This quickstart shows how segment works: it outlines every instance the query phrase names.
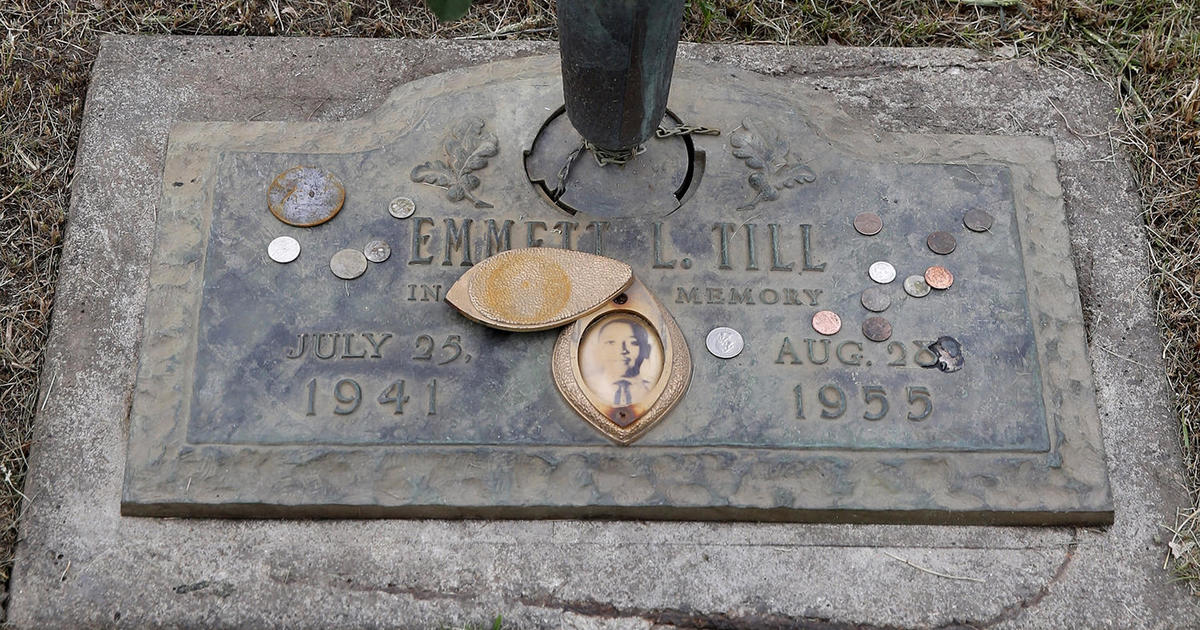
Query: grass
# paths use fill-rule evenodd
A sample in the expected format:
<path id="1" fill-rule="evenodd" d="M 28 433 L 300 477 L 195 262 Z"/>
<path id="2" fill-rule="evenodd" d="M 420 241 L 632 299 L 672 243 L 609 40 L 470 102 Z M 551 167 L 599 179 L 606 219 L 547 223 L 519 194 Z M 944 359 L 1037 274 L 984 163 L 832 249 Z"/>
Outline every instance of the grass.
<path id="1" fill-rule="evenodd" d="M 1081 66 L 1114 87 L 1126 131 L 1117 140 L 1127 148 L 1140 191 L 1150 248 L 1152 290 L 1166 349 L 1167 377 L 1177 399 L 1180 441 L 1194 504 L 1177 522 L 1166 565 L 1200 594 L 1200 512 L 1194 503 L 1200 494 L 1200 232 L 1200 6 L 1193 0 L 727 0 L 688 0 L 683 37 L 691 41 L 874 46 L 957 46 L 987 49 L 1003 47 L 1045 63 Z M 8 578 L 42 364 L 86 86 L 101 33 L 263 35 L 365 37 L 555 38 L 553 7 L 549 0 L 494 0 L 477 2 L 465 19 L 442 25 L 418 2 L 410 0 L 225 0 L 178 2 L 170 0 L 3 0 L 0 4 L 0 250 L 0 540 L 0 581 Z"/>

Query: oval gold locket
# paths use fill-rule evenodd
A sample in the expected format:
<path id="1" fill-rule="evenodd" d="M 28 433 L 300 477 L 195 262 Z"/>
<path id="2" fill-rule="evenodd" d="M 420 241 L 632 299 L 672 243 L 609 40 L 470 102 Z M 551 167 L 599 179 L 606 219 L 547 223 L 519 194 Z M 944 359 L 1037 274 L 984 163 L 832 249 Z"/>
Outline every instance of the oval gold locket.
<path id="1" fill-rule="evenodd" d="M 537 331 L 565 325 L 555 344 L 550 367 L 555 385 L 569 405 L 593 427 L 614 442 L 627 446 L 645 434 L 683 398 L 691 379 L 691 358 L 682 332 L 670 313 L 634 275 L 627 264 L 597 255 L 551 248 L 529 248 L 506 251 L 480 262 L 465 273 L 449 290 L 446 299 L 466 317 L 492 327 L 513 331 Z"/>

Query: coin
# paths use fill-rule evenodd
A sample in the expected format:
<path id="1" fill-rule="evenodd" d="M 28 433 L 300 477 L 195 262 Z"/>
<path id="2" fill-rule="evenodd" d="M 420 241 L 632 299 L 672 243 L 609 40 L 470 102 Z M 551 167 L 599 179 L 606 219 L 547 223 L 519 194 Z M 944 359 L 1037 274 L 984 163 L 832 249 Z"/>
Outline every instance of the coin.
<path id="1" fill-rule="evenodd" d="M 929 249 L 938 254 L 944 255 L 949 254 L 955 250 L 956 246 L 956 241 L 953 235 L 947 232 L 941 231 L 937 231 L 930 234 L 927 238 L 927 245 Z"/>
<path id="2" fill-rule="evenodd" d="M 896 275 L 896 271 L 893 265 L 885 261 L 878 261 L 871 264 L 869 268 L 869 275 L 872 280 L 881 284 L 887 284 L 895 280 Z"/>
<path id="3" fill-rule="evenodd" d="M 381 240 L 372 240 L 366 246 L 363 251 L 365 258 L 371 262 L 375 263 L 379 263 L 383 262 L 389 258 L 391 254 L 390 246 L 385 242 Z"/>
<path id="4" fill-rule="evenodd" d="M 297 166 L 281 173 L 273 180 L 268 189 L 268 208 L 280 220 L 287 224 L 302 227 L 308 227 L 318 225 L 332 219 L 342 208 L 345 197 L 345 190 L 338 178 L 328 171 L 309 166 Z"/>
<path id="5" fill-rule="evenodd" d="M 398 219 L 404 219 L 412 216 L 415 212 L 415 202 L 409 198 L 401 196 L 393 199 L 389 204 L 389 213 L 394 217 Z"/>
<path id="6" fill-rule="evenodd" d="M 954 281 L 954 276 L 947 268 L 939 266 L 932 266 L 927 269 L 924 274 L 924 281 L 933 289 L 945 290 L 952 286 Z"/>
<path id="7" fill-rule="evenodd" d="M 840 317 L 834 312 L 827 310 L 823 310 L 815 313 L 812 319 L 812 326 L 818 333 L 829 336 L 835 334 L 840 331 L 842 323 Z"/>
<path id="8" fill-rule="evenodd" d="M 711 330 L 706 337 L 706 346 L 710 353 L 719 358 L 728 359 L 736 356 L 744 349 L 744 339 L 737 330 L 727 327 L 718 327 Z"/>
<path id="9" fill-rule="evenodd" d="M 300 244 L 296 239 L 289 236 L 281 236 L 272 240 L 268 247 L 268 254 L 271 259 L 278 263 L 288 263 L 297 259 L 300 253 Z"/>
<path id="10" fill-rule="evenodd" d="M 991 229 L 994 219 L 988 212 L 978 209 L 972 209 L 964 215 L 963 224 L 970 230 L 977 232 L 985 232 Z"/>
<path id="11" fill-rule="evenodd" d="M 891 298 L 883 287 L 872 287 L 863 291 L 861 295 L 861 303 L 865 309 L 875 312 L 881 312 L 886 310 L 891 304 Z"/>
<path id="12" fill-rule="evenodd" d="M 853 223 L 854 227 L 861 235 L 872 236 L 880 232 L 883 224 L 880 216 L 871 212 L 864 212 L 859 214 L 854 218 Z"/>
<path id="13" fill-rule="evenodd" d="M 922 275 L 911 275 L 906 278 L 903 283 L 904 289 L 910 296 L 919 298 L 927 295 L 931 292 L 931 288 Z"/>
<path id="14" fill-rule="evenodd" d="M 890 338 L 892 331 L 892 326 L 889 321 L 881 317 L 869 317 L 864 323 L 862 327 L 863 334 L 871 341 L 880 342 L 885 341 Z"/>
<path id="15" fill-rule="evenodd" d="M 343 249 L 334 254 L 330 261 L 330 269 L 337 277 L 348 280 L 354 279 L 360 276 L 366 271 L 367 265 L 367 261 L 362 251 L 354 249 Z"/>

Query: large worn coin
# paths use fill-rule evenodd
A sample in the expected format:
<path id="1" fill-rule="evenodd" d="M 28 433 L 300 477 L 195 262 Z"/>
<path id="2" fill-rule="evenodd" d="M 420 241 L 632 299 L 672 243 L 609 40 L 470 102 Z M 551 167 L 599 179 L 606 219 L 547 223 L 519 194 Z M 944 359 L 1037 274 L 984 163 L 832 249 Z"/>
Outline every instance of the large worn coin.
<path id="1" fill-rule="evenodd" d="M 302 227 L 319 225 L 332 219 L 342 208 L 345 197 L 345 190 L 338 178 L 328 171 L 309 166 L 296 166 L 278 175 L 268 188 L 268 206 L 273 215 L 286 224 Z"/>
<path id="2" fill-rule="evenodd" d="M 415 212 L 415 202 L 409 198 L 400 196 L 393 199 L 389 205 L 389 213 L 394 217 L 398 219 L 404 219 L 412 216 Z"/>
<path id="3" fill-rule="evenodd" d="M 289 263 L 297 259 L 300 253 L 300 244 L 296 239 L 289 236 L 281 236 L 272 240 L 268 247 L 268 254 L 271 259 L 278 263 Z"/>
<path id="4" fill-rule="evenodd" d="M 744 349 L 744 339 L 737 330 L 727 327 L 718 327 L 711 330 L 706 337 L 706 346 L 710 353 L 719 358 L 728 359 L 736 356 Z"/>
<path id="5" fill-rule="evenodd" d="M 861 302 L 864 308 L 873 312 L 881 312 L 890 307 L 892 299 L 883 287 L 873 287 L 865 290 L 861 295 Z"/>
<path id="6" fill-rule="evenodd" d="M 932 266 L 927 269 L 924 274 L 924 279 L 928 285 L 934 289 L 944 290 L 949 288 L 953 285 L 954 277 L 952 273 L 944 267 L 940 266 Z"/>
<path id="7" fill-rule="evenodd" d="M 994 219 L 989 213 L 980 209 L 972 209 L 964 215 L 963 224 L 970 230 L 977 232 L 985 232 L 991 229 Z"/>
<path id="8" fill-rule="evenodd" d="M 819 333 L 823 335 L 830 336 L 835 334 L 840 331 L 842 325 L 840 317 L 834 312 L 827 310 L 823 310 L 815 313 L 812 319 L 812 327 Z"/>
<path id="9" fill-rule="evenodd" d="M 380 263 L 385 261 L 390 257 L 391 253 L 390 247 L 385 241 L 379 240 L 372 240 L 364 247 L 363 254 L 367 260 L 374 263 Z"/>
<path id="10" fill-rule="evenodd" d="M 871 264 L 869 268 L 869 275 L 872 280 L 881 284 L 887 284 L 893 282 L 896 276 L 896 271 L 893 265 L 885 261 L 878 261 Z"/>
<path id="11" fill-rule="evenodd" d="M 927 295 L 931 292 L 931 288 L 922 275 L 911 275 L 906 278 L 903 283 L 904 289 L 908 295 L 919 298 Z"/>
<path id="12" fill-rule="evenodd" d="M 942 231 L 937 231 L 930 234 L 927 238 L 927 246 L 934 252 L 941 255 L 947 255 L 954 251 L 956 247 L 956 239 L 950 233 Z"/>
<path id="13" fill-rule="evenodd" d="M 338 277 L 347 280 L 351 280 L 359 277 L 366 271 L 367 265 L 367 260 L 362 251 L 354 249 L 343 249 L 334 254 L 330 262 L 330 270 Z"/>
<path id="14" fill-rule="evenodd" d="M 856 230 L 862 235 L 871 236 L 878 234 L 881 230 L 883 225 L 881 217 L 877 214 L 870 212 L 864 212 L 859 214 L 854 218 L 853 223 Z"/>
<path id="15" fill-rule="evenodd" d="M 864 334 L 869 340 L 877 342 L 885 341 L 891 337 L 892 331 L 892 326 L 889 321 L 881 317 L 869 317 L 864 323 L 862 329 Z"/>

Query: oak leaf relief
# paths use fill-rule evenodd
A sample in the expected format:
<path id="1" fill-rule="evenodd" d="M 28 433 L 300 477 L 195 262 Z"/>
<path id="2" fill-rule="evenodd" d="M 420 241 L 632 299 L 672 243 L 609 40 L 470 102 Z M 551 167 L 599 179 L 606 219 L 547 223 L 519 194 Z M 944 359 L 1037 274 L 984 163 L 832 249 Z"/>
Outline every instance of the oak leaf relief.
<path id="1" fill-rule="evenodd" d="M 494 133 L 485 130 L 485 122 L 481 119 L 468 119 L 455 125 L 443 143 L 443 150 L 446 156 L 445 160 L 428 161 L 413 168 L 410 175 L 412 181 L 432 185 L 446 190 L 447 199 L 453 202 L 469 199 L 477 208 L 492 208 L 492 204 L 479 199 L 471 193 L 480 186 L 480 179 L 472 173 L 488 166 L 488 159 L 498 154 L 498 140 Z"/>
<path id="2" fill-rule="evenodd" d="M 747 180 L 756 194 L 748 204 L 741 206 L 737 210 L 751 210 L 761 201 L 773 201 L 779 197 L 780 189 L 789 189 L 815 181 L 816 175 L 811 169 L 792 156 L 786 141 L 777 129 L 765 122 L 747 117 L 729 137 L 733 155 L 743 160 L 752 171 Z"/>

